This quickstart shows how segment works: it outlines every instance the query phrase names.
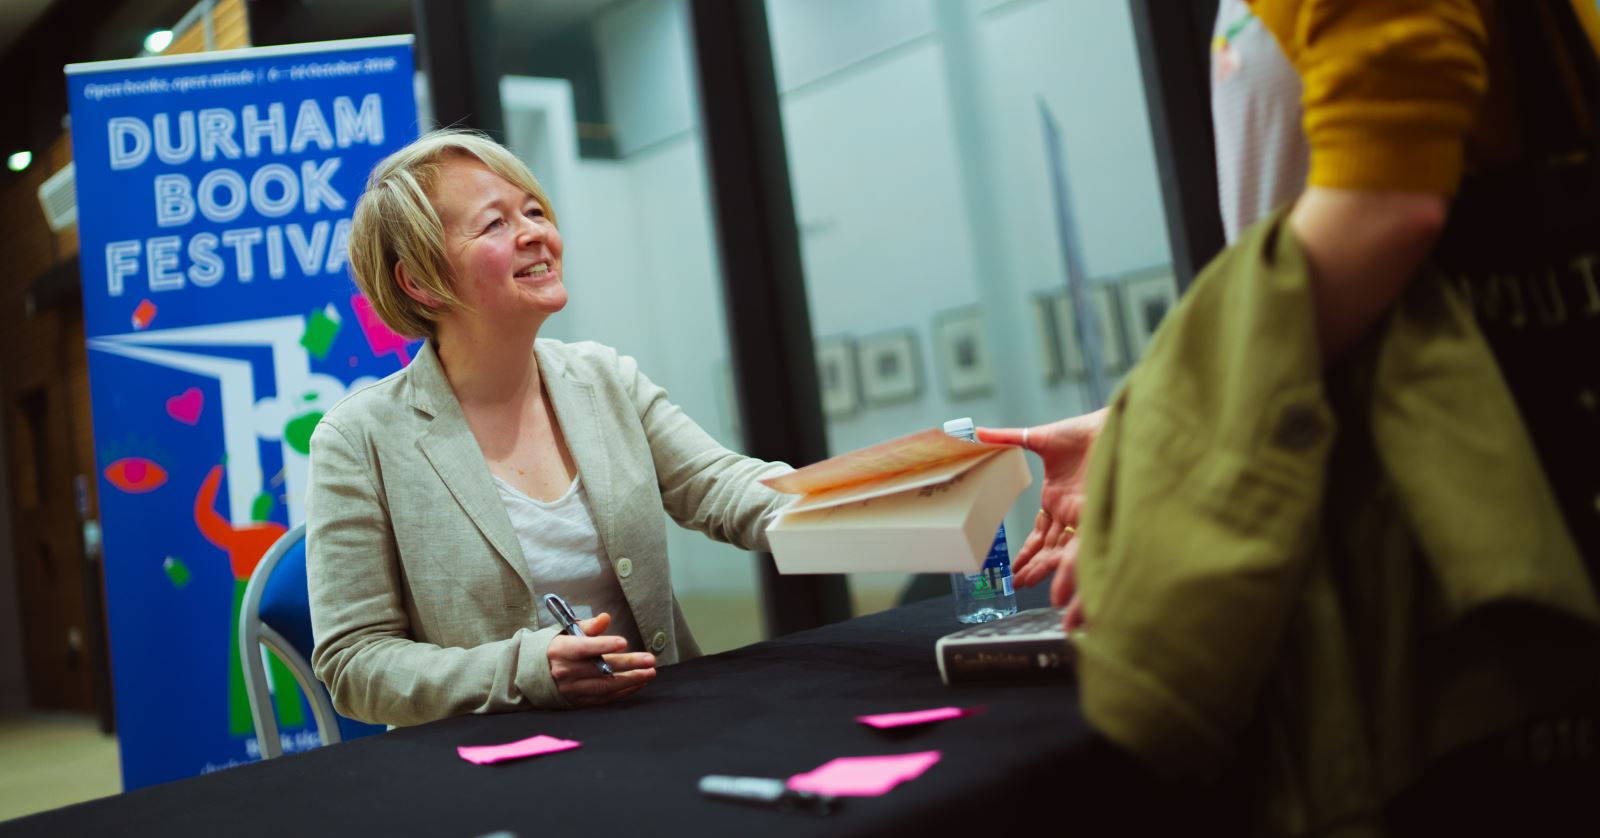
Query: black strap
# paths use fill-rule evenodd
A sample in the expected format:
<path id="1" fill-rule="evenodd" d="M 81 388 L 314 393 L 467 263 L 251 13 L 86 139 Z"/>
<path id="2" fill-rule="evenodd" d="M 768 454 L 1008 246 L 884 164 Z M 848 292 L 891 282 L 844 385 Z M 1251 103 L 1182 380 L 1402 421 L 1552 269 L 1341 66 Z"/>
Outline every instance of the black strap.
<path id="1" fill-rule="evenodd" d="M 1514 66 L 1515 103 L 1527 150 L 1540 162 L 1580 151 L 1600 151 L 1593 122 L 1600 117 L 1600 64 L 1569 0 L 1501 0 L 1495 4 L 1494 36 L 1504 38 Z M 1575 102 L 1583 102 L 1590 122 L 1586 130 Z M 1491 79 L 1491 85 L 1505 81 Z"/>

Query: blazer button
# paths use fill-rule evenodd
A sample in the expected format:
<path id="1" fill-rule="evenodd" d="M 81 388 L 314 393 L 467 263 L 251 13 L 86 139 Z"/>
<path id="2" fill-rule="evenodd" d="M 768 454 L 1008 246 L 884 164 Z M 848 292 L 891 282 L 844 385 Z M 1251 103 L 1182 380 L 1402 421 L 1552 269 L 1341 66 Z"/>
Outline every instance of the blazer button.
<path id="1" fill-rule="evenodd" d="M 631 574 L 633 567 L 631 559 L 624 557 L 619 560 L 616 564 L 616 572 L 620 578 L 628 578 Z"/>
<path id="2" fill-rule="evenodd" d="M 655 653 L 660 653 L 666 648 L 668 639 L 664 631 L 657 631 L 652 637 L 650 641 L 650 649 Z"/>

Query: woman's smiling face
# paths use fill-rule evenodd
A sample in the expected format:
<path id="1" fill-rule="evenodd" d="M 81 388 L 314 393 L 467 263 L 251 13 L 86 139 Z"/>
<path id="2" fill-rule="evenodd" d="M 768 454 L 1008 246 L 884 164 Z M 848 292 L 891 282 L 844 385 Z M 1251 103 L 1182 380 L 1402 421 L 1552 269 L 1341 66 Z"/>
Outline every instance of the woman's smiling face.
<path id="1" fill-rule="evenodd" d="M 562 237 L 537 198 L 504 179 L 473 157 L 459 156 L 443 162 L 431 201 L 442 222 L 453 291 L 464 305 L 462 310 L 451 312 L 445 318 L 466 317 L 486 326 L 500 320 L 525 325 L 530 317 L 541 321 L 563 308 L 568 300 L 562 277 Z"/>

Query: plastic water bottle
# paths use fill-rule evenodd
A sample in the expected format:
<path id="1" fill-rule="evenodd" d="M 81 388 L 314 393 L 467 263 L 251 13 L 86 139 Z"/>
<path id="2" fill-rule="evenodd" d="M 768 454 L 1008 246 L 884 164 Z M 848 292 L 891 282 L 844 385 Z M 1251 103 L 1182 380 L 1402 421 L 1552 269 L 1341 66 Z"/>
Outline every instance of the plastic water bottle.
<path id="1" fill-rule="evenodd" d="M 1012 581 L 1008 546 L 1003 521 L 999 527 L 985 562 L 979 572 L 973 574 L 951 573 L 957 619 L 961 622 L 972 624 L 992 621 L 1017 613 L 1017 607 Z M 944 425 L 944 432 L 955 438 L 976 442 L 975 424 L 969 417 L 947 421 Z"/>

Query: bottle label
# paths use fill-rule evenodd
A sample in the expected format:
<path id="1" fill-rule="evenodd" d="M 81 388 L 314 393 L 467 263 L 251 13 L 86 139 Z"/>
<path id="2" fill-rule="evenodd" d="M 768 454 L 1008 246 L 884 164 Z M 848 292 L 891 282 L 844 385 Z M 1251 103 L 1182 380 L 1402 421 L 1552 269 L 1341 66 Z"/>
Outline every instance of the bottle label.
<path id="1" fill-rule="evenodd" d="M 971 598 L 977 600 L 985 600 L 1000 596 L 1013 596 L 1013 589 L 1009 559 L 1009 552 L 1003 522 L 998 529 L 985 563 L 979 573 L 967 575 L 971 591 Z"/>

